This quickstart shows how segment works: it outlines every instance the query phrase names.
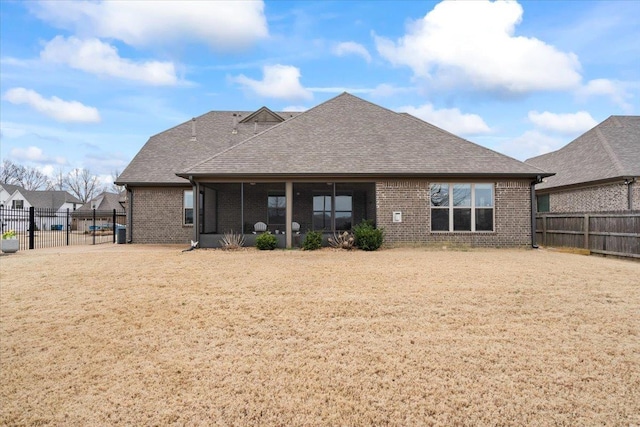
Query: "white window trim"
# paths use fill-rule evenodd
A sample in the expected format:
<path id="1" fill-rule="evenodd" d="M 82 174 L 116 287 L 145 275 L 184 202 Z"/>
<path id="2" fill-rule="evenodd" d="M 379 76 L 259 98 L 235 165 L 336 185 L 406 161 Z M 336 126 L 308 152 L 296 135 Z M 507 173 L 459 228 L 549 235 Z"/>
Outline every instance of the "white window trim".
<path id="1" fill-rule="evenodd" d="M 439 183 L 448 185 L 449 206 L 443 207 L 431 206 L 431 201 L 429 201 L 430 217 L 430 233 L 495 233 L 496 225 L 495 187 L 495 183 L 491 182 L 476 182 L 472 183 L 464 182 L 434 182 L 429 184 L 429 193 L 431 196 L 431 185 Z M 476 231 L 476 217 L 475 213 L 476 209 L 489 209 L 488 207 L 479 207 L 475 206 L 475 188 L 476 184 L 490 184 L 492 187 L 492 205 L 490 209 L 492 209 L 492 230 L 484 230 Z M 453 206 L 453 186 L 457 184 L 464 185 L 471 184 L 471 200 L 469 208 L 463 206 L 457 207 Z M 449 209 L 449 230 L 431 230 L 431 212 L 435 209 Z M 471 208 L 471 230 L 454 230 L 454 209 L 467 209 Z"/>

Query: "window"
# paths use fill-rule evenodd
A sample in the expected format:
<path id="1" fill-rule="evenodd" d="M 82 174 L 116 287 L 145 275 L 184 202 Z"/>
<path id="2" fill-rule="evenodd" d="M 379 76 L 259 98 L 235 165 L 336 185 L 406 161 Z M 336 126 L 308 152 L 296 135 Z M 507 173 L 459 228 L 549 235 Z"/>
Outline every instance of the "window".
<path id="1" fill-rule="evenodd" d="M 313 198 L 313 226 L 314 230 L 325 230 L 329 231 L 333 230 L 332 223 L 333 218 L 335 221 L 335 230 L 350 230 L 352 227 L 352 195 L 346 194 L 337 194 L 335 198 L 331 195 L 315 195 Z"/>
<path id="2" fill-rule="evenodd" d="M 433 183 L 430 187 L 431 211 L 431 231 L 493 231 L 494 204 L 493 197 L 493 184 L 475 183 L 458 183 L 454 184 L 446 183 Z"/>
<path id="3" fill-rule="evenodd" d="M 283 195 L 269 195 L 268 198 L 268 224 L 275 224 L 282 225 L 286 224 L 286 197 Z"/>
<path id="4" fill-rule="evenodd" d="M 313 226 L 314 230 L 331 230 L 332 228 L 331 224 L 332 200 L 332 196 L 328 195 L 315 195 L 313 198 Z"/>
<path id="5" fill-rule="evenodd" d="M 24 209 L 24 200 L 12 200 L 12 209 Z"/>
<path id="6" fill-rule="evenodd" d="M 550 200 L 549 194 L 544 194 L 546 195 L 540 195 L 536 196 L 537 206 L 537 211 L 540 212 L 550 212 L 550 203 L 549 198 Z"/>
<path id="7" fill-rule="evenodd" d="M 183 220 L 185 225 L 193 225 L 194 221 L 194 210 L 193 191 L 189 190 L 190 191 L 184 191 L 183 210 L 184 211 L 183 216 Z"/>

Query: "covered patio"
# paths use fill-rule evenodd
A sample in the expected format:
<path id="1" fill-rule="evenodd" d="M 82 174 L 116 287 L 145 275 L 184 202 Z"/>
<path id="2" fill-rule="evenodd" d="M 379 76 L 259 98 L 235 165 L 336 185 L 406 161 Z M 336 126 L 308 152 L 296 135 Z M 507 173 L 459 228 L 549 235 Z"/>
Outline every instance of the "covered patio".
<path id="1" fill-rule="evenodd" d="M 312 182 L 308 181 L 295 181 L 214 182 L 196 181 L 193 192 L 185 192 L 185 223 L 191 220 L 194 225 L 194 238 L 199 241 L 200 247 L 220 247 L 220 240 L 226 232 L 244 233 L 246 246 L 253 246 L 258 235 L 264 231 L 255 224 L 264 223 L 267 230 L 276 236 L 279 247 L 288 248 L 301 246 L 305 233 L 312 230 L 323 232 L 324 241 L 336 232 L 350 229 L 364 220 L 376 220 L 375 182 L 333 181 Z M 200 196 L 194 198 L 193 193 Z"/>

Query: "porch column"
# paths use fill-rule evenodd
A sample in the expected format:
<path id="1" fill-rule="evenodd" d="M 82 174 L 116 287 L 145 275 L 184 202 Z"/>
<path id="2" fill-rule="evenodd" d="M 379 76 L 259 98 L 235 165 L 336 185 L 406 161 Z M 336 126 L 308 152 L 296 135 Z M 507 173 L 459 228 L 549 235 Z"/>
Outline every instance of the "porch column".
<path id="1" fill-rule="evenodd" d="M 293 185 L 292 181 L 286 181 L 285 184 L 286 216 L 286 221 L 285 229 L 286 233 L 286 248 L 292 248 L 292 239 L 293 203 Z"/>

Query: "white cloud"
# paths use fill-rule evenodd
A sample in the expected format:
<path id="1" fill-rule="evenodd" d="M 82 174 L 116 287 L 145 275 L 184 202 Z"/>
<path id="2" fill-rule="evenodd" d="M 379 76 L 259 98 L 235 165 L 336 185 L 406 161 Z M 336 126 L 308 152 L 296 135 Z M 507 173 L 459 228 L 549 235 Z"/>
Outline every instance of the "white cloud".
<path id="1" fill-rule="evenodd" d="M 100 122 L 100 116 L 98 110 L 94 107 L 86 106 L 77 101 L 65 101 L 55 96 L 48 99 L 43 98 L 40 94 L 34 91 L 19 87 L 10 89 L 4 95 L 2 98 L 14 104 L 26 104 L 37 111 L 58 121 L 63 122 Z"/>
<path id="2" fill-rule="evenodd" d="M 19 161 L 25 162 L 25 161 L 37 163 L 55 163 L 59 165 L 63 165 L 67 163 L 66 159 L 63 157 L 50 157 L 45 155 L 42 149 L 38 147 L 34 146 L 30 146 L 25 149 L 17 147 L 11 150 L 11 156 Z"/>
<path id="3" fill-rule="evenodd" d="M 491 131 L 489 127 L 479 115 L 473 114 L 463 114 L 458 108 L 435 110 L 432 104 L 426 104 L 418 107 L 408 106 L 400 107 L 398 111 L 408 113 L 425 121 L 457 135 L 466 135 L 487 133 Z"/>
<path id="4" fill-rule="evenodd" d="M 293 66 L 279 65 L 267 66 L 263 66 L 263 80 L 257 80 L 251 79 L 243 75 L 236 76 L 231 80 L 244 86 L 259 95 L 265 97 L 289 100 L 309 100 L 313 98 L 312 92 L 301 85 L 299 81 L 301 75 L 299 69 Z"/>
<path id="5" fill-rule="evenodd" d="M 535 111 L 529 111 L 528 116 L 529 120 L 539 128 L 549 131 L 562 134 L 570 134 L 583 133 L 597 125 L 598 123 L 587 111 L 581 111 L 574 113 L 558 114 L 545 111 L 542 113 Z"/>
<path id="6" fill-rule="evenodd" d="M 334 47 L 333 52 L 335 55 L 340 56 L 351 55 L 351 54 L 359 56 L 366 60 L 366 62 L 370 63 L 372 58 L 367 49 L 362 45 L 358 43 L 351 41 L 346 42 L 342 42 Z"/>
<path id="7" fill-rule="evenodd" d="M 499 144 L 496 148 L 499 152 L 523 161 L 527 159 L 553 151 L 557 150 L 566 144 L 565 138 L 547 135 L 536 130 L 530 130 L 515 138 L 506 142 Z"/>
<path id="8" fill-rule="evenodd" d="M 564 90 L 577 87 L 581 81 L 579 61 L 574 53 L 564 53 L 538 39 L 514 35 L 514 28 L 521 22 L 523 9 L 516 1 L 484 1 L 462 2 L 446 1 L 440 3 L 422 19 L 414 22 L 408 26 L 406 34 L 396 42 L 374 35 L 378 52 L 395 66 L 409 66 L 418 78 L 430 80 L 440 85 L 466 85 L 476 89 L 519 94 L 540 90 Z"/>
<path id="9" fill-rule="evenodd" d="M 402 93 L 410 92 L 411 91 L 415 91 L 415 88 L 405 87 L 399 87 L 388 84 L 383 83 L 378 85 L 373 89 L 370 92 L 373 97 L 387 97 Z"/>
<path id="10" fill-rule="evenodd" d="M 587 84 L 579 88 L 577 92 L 578 96 L 582 98 L 586 98 L 592 96 L 602 96 L 609 97 L 613 103 L 621 107 L 626 111 L 631 112 L 632 107 L 626 100 L 632 96 L 627 93 L 624 82 L 608 80 L 610 79 L 594 79 L 587 82 Z"/>
<path id="11" fill-rule="evenodd" d="M 116 39 L 133 46 L 164 45 L 179 41 L 197 41 L 204 42 L 217 49 L 230 50 L 247 47 L 258 40 L 269 36 L 263 1 L 167 1 L 41 1 L 37 3 L 29 4 L 31 10 L 41 19 L 58 27 L 73 31 L 80 36 Z"/>
<path id="12" fill-rule="evenodd" d="M 283 112 L 303 112 L 309 109 L 307 107 L 299 105 L 289 105 L 291 106 L 287 106 L 282 109 Z"/>
<path id="13" fill-rule="evenodd" d="M 76 37 L 65 38 L 61 36 L 57 36 L 47 44 L 40 54 L 41 59 L 48 62 L 65 64 L 73 68 L 101 76 L 106 76 L 137 81 L 152 85 L 174 85 L 178 83 L 174 64 L 170 62 L 149 61 L 143 62 L 135 62 L 120 57 L 116 48 L 97 39 L 82 40 Z"/>

